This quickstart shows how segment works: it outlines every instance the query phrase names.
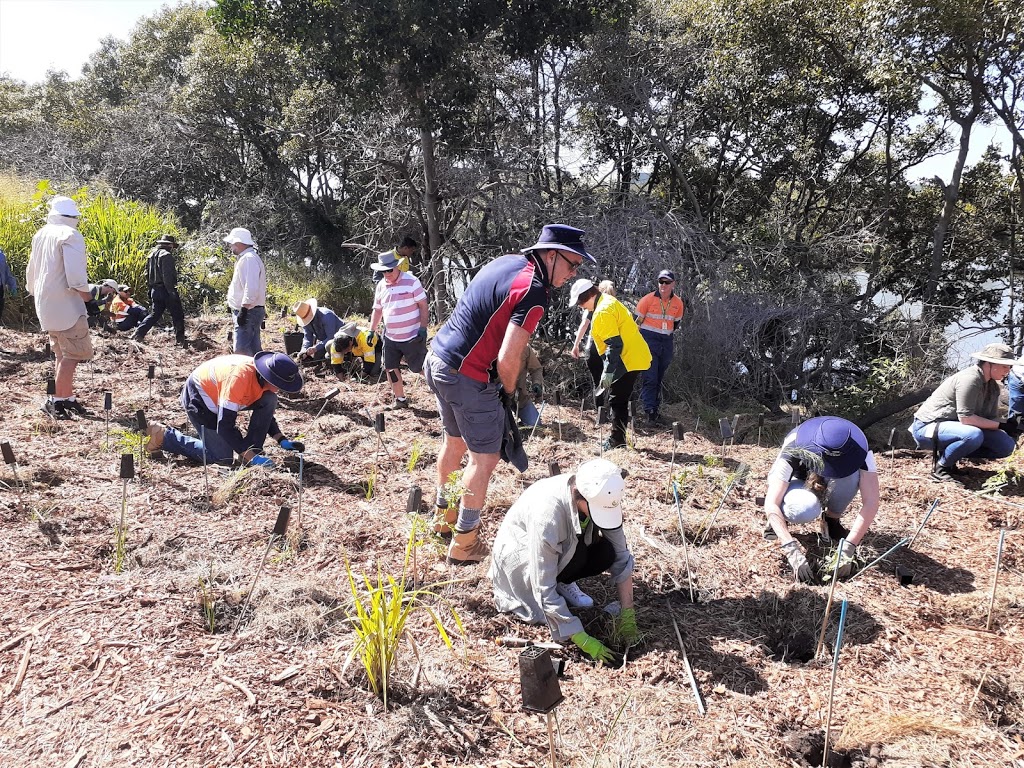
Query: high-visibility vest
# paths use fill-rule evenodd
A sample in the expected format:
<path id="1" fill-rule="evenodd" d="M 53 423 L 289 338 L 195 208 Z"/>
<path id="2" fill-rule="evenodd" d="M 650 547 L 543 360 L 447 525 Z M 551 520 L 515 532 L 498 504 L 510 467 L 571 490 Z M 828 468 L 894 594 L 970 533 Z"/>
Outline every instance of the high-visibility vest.
<path id="1" fill-rule="evenodd" d="M 666 335 L 671 335 L 675 329 L 675 325 L 682 320 L 685 309 L 683 302 L 679 297 L 673 294 L 666 303 L 657 292 L 653 292 L 644 296 L 637 304 L 637 314 L 641 321 L 640 328 L 644 330 Z"/>

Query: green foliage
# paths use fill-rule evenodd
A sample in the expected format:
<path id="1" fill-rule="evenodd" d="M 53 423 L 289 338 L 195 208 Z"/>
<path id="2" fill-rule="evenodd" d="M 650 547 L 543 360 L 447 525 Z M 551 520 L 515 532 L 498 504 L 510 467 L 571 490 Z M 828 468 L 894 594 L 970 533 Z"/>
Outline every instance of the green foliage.
<path id="1" fill-rule="evenodd" d="M 211 560 L 208 579 L 200 576 L 198 580 L 198 597 L 200 605 L 204 615 L 204 624 L 207 631 L 212 635 L 216 629 L 216 614 L 217 596 L 215 588 L 214 569 L 214 565 Z"/>
<path id="2" fill-rule="evenodd" d="M 454 509 L 459 507 L 461 498 L 464 496 L 467 490 L 462 481 L 463 470 L 456 470 L 450 474 L 442 490 L 442 494 L 448 503 L 448 507 Z"/>
<path id="3" fill-rule="evenodd" d="M 863 413 L 880 404 L 894 398 L 909 389 L 920 385 L 928 361 L 924 358 L 898 354 L 892 357 L 879 357 L 870 361 L 870 368 L 867 376 L 852 384 L 837 391 L 829 398 L 823 398 L 822 405 L 828 413 L 851 414 Z"/>
<path id="4" fill-rule="evenodd" d="M 428 614 L 442 641 L 451 649 L 452 641 L 439 616 L 425 601 L 438 597 L 432 589 L 410 589 L 405 585 L 414 546 L 415 529 L 411 529 L 407 543 L 401 577 L 396 579 L 390 575 L 384 576 L 379 570 L 374 582 L 364 574 L 358 580 L 346 558 L 346 569 L 353 601 L 353 609 L 347 616 L 355 635 L 355 644 L 348 659 L 358 658 L 361 662 L 371 690 L 388 706 L 388 695 L 392 671 L 404 636 L 407 622 L 412 613 L 421 610 Z M 453 608 L 447 608 L 460 633 L 464 630 L 458 615 Z M 356 581 L 362 581 L 363 591 Z"/>
<path id="5" fill-rule="evenodd" d="M 365 490 L 365 497 L 368 501 L 373 497 L 375 490 L 377 478 L 377 468 L 375 464 L 370 469 L 368 473 L 364 484 Z"/>
<path id="6" fill-rule="evenodd" d="M 410 451 L 410 455 L 407 464 L 407 471 L 411 473 L 415 470 L 423 449 L 422 443 L 418 440 L 414 439 Z"/>
<path id="7" fill-rule="evenodd" d="M 1015 449 L 1011 455 L 1001 461 L 998 470 L 985 480 L 982 486 L 981 493 L 994 496 L 1001 495 L 1003 490 L 1008 487 L 1020 485 L 1024 480 L 1024 476 L 1016 466 L 1015 461 L 1017 450 Z"/>

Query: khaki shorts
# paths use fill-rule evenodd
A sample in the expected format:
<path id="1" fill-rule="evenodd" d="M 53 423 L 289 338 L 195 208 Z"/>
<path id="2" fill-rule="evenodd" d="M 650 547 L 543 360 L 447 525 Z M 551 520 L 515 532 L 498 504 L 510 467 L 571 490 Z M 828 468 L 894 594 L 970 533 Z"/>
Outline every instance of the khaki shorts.
<path id="1" fill-rule="evenodd" d="M 81 362 L 91 360 L 93 356 L 93 349 L 90 338 L 87 317 L 82 315 L 72 327 L 64 331 L 49 332 L 49 337 L 57 355 L 70 360 Z"/>

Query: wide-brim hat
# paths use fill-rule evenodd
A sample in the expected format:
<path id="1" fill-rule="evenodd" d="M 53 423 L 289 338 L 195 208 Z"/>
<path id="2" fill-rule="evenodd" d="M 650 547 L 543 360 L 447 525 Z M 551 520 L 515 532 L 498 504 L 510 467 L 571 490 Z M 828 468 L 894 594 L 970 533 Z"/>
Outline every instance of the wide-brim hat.
<path id="1" fill-rule="evenodd" d="M 292 358 L 285 354 L 266 350 L 257 353 L 254 357 L 255 366 L 262 377 L 274 386 L 285 392 L 294 394 L 301 390 L 303 382 L 298 366 Z"/>
<path id="2" fill-rule="evenodd" d="M 80 213 L 75 201 L 68 197 L 64 196 L 56 196 L 50 200 L 49 209 L 49 213 L 74 218 L 80 217 Z"/>
<path id="3" fill-rule="evenodd" d="M 1012 349 L 1007 345 L 999 343 L 993 343 L 985 346 L 982 350 L 972 353 L 971 356 L 980 361 L 1003 365 L 1024 365 L 1024 360 L 1018 359 L 1015 356 Z"/>
<path id="4" fill-rule="evenodd" d="M 572 252 L 597 265 L 596 259 L 588 253 L 582 239 L 585 234 L 584 230 L 560 224 L 548 224 L 543 227 L 537 243 L 523 250 L 544 250 L 553 249 Z"/>
<path id="5" fill-rule="evenodd" d="M 310 324 L 315 317 L 318 307 L 318 301 L 314 298 L 309 298 L 305 301 L 300 301 L 294 306 L 292 310 L 299 325 L 304 327 Z"/>
<path id="6" fill-rule="evenodd" d="M 594 287 L 593 283 L 591 280 L 584 278 L 580 278 L 573 283 L 570 290 L 569 305 L 572 306 L 576 306 L 579 300 L 581 295 Z"/>
<path id="7" fill-rule="evenodd" d="M 823 477 L 830 479 L 847 477 L 866 467 L 866 459 L 869 449 L 867 439 L 862 430 L 853 423 L 839 417 L 823 416 L 813 418 L 803 423 L 797 428 L 795 438 L 789 447 L 807 451 L 821 458 L 823 466 L 821 472 Z"/>
<path id="8" fill-rule="evenodd" d="M 398 256 L 395 250 L 390 250 L 378 254 L 378 261 L 370 265 L 372 270 L 377 271 L 390 271 L 400 266 L 403 259 Z"/>
<path id="9" fill-rule="evenodd" d="M 248 229 L 241 227 L 236 227 L 231 230 L 228 235 L 223 238 L 223 242 L 230 244 L 241 243 L 250 246 L 255 246 L 251 233 Z"/>
<path id="10" fill-rule="evenodd" d="M 625 484 L 620 468 L 609 460 L 598 458 L 582 463 L 576 473 L 576 489 L 587 501 L 591 519 L 596 526 L 608 530 L 619 528 L 623 523 L 622 500 Z"/>
<path id="11" fill-rule="evenodd" d="M 346 338 L 355 339 L 359 333 L 358 323 L 351 321 L 346 323 L 339 329 L 335 335 L 335 338 Z"/>
<path id="12" fill-rule="evenodd" d="M 158 240 L 156 241 L 155 245 L 166 245 L 171 246 L 176 248 L 180 246 L 175 236 L 171 234 L 162 234 Z"/>

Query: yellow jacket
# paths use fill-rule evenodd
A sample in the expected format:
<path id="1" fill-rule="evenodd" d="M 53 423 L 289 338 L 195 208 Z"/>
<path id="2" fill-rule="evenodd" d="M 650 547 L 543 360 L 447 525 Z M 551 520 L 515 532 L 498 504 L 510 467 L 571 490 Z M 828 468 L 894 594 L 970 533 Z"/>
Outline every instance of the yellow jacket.
<path id="1" fill-rule="evenodd" d="M 628 308 L 615 298 L 605 294 L 599 294 L 591 323 L 591 335 L 598 353 L 603 356 L 607 348 L 607 340 L 616 337 L 621 337 L 623 344 L 621 359 L 627 371 L 643 371 L 650 367 L 652 360 L 651 352 Z"/>

